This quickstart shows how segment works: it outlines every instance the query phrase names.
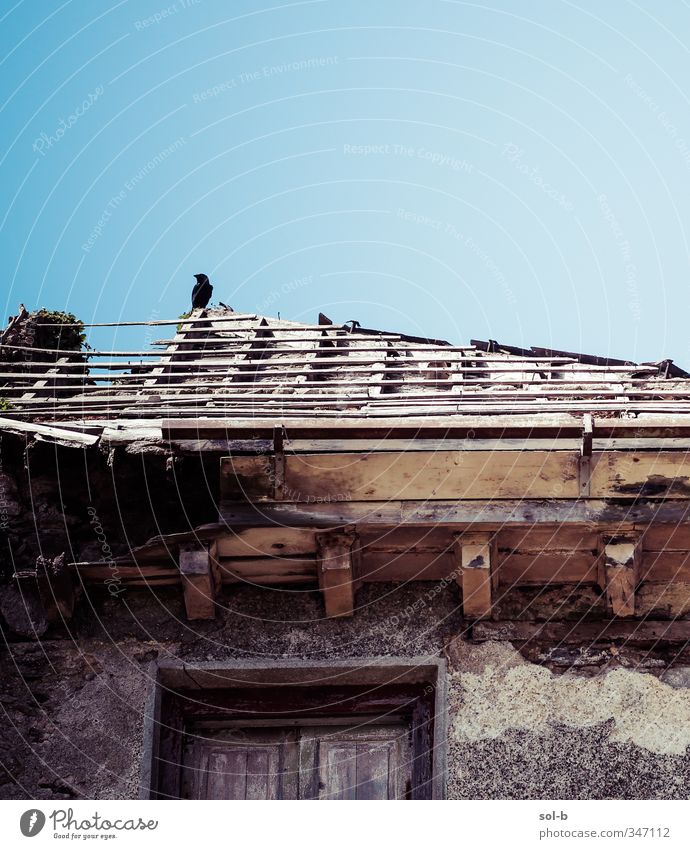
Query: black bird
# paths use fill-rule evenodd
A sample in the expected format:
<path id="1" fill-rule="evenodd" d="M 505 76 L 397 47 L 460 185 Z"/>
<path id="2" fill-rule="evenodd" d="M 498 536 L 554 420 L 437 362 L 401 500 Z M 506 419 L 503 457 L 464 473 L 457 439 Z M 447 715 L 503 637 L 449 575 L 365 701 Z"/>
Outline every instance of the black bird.
<path id="1" fill-rule="evenodd" d="M 361 325 L 359 321 L 355 320 L 349 320 L 347 323 L 346 321 L 344 326 L 351 325 L 350 328 L 349 332 L 352 333 L 357 329 L 361 327 Z"/>
<path id="2" fill-rule="evenodd" d="M 192 290 L 192 309 L 203 308 L 207 306 L 211 299 L 213 288 L 206 274 L 194 274 L 197 281 Z"/>

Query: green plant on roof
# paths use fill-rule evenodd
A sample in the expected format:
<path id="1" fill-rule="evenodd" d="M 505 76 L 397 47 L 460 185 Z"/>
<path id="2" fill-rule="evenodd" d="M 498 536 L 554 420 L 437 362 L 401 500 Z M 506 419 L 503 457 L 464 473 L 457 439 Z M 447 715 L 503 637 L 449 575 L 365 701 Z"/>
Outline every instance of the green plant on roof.
<path id="1" fill-rule="evenodd" d="M 52 311 L 42 308 L 32 316 L 36 328 L 35 347 L 67 352 L 81 351 L 90 347 L 86 341 L 86 335 L 83 323 L 76 318 L 74 314 L 61 311 Z"/>

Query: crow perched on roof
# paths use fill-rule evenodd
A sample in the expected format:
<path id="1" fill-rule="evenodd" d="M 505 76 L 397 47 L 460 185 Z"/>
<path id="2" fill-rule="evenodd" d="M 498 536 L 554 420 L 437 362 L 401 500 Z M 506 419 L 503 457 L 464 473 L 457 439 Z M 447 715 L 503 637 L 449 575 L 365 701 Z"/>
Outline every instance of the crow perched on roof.
<path id="1" fill-rule="evenodd" d="M 192 309 L 201 308 L 205 308 L 210 301 L 213 292 L 213 288 L 206 274 L 194 274 L 197 281 L 192 290 Z"/>

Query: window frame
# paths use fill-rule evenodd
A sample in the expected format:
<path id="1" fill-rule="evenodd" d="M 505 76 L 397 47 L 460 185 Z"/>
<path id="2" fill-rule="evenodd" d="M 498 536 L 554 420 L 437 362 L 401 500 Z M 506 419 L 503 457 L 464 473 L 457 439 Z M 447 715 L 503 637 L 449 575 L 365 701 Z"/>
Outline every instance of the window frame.
<path id="1" fill-rule="evenodd" d="M 445 797 L 447 745 L 446 694 L 446 664 L 441 658 L 415 657 L 386 657 L 329 661 L 263 660 L 187 663 L 176 661 L 153 662 L 150 669 L 151 685 L 144 720 L 143 754 L 139 797 L 143 799 L 179 799 L 180 750 L 185 724 L 199 719 L 238 722 L 251 711 L 253 702 L 261 706 L 261 712 L 282 723 L 288 715 L 297 723 L 316 724 L 343 716 L 364 721 L 374 713 L 411 722 L 414 748 L 412 799 L 441 799 Z M 325 686 L 332 699 L 323 699 Z M 243 724 L 254 725 L 251 717 Z M 257 728 L 262 723 L 254 717 Z"/>

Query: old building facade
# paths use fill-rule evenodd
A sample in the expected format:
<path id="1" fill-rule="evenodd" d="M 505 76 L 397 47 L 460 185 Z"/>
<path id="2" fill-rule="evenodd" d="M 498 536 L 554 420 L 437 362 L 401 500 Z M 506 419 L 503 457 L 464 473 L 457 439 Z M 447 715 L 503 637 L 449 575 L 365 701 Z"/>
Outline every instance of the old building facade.
<path id="1" fill-rule="evenodd" d="M 670 361 L 638 364 L 539 348 L 519 349 L 489 341 L 463 346 L 332 322 L 324 314 L 312 325 L 212 308 L 150 325 L 175 332 L 143 351 L 83 351 L 79 322 L 52 318 L 21 311 L 2 335 L 1 505 L 4 540 L 0 605 L 3 626 L 1 796 L 10 798 L 687 798 L 690 787 L 690 519 L 690 378 Z"/>

